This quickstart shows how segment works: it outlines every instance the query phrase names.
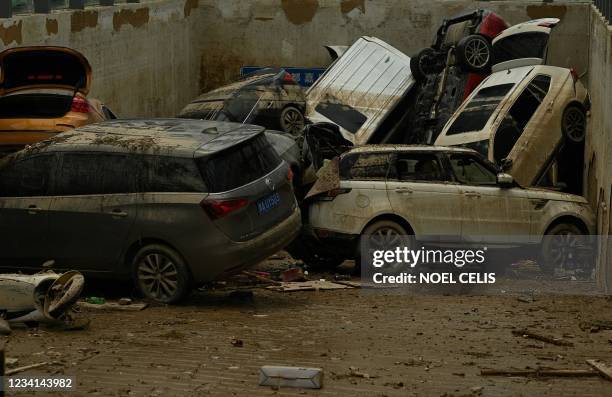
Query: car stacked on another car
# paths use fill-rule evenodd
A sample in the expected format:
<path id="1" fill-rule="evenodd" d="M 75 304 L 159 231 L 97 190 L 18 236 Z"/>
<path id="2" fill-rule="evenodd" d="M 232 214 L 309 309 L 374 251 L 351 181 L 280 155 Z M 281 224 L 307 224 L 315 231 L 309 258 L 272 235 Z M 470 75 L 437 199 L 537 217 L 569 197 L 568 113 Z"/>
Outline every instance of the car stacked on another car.
<path id="1" fill-rule="evenodd" d="M 594 233 L 595 218 L 586 200 L 582 197 L 545 190 L 523 188 L 514 182 L 512 176 L 502 173 L 480 154 L 470 149 L 432 146 L 376 145 L 356 148 L 344 154 L 320 171 L 329 173 L 317 182 L 308 196 L 310 202 L 308 218 L 311 241 L 310 247 L 317 254 L 309 258 L 329 265 L 341 263 L 345 259 L 359 259 L 359 242 L 361 236 L 379 236 L 384 239 L 412 235 L 418 244 L 463 248 L 468 244 L 478 244 L 502 249 L 521 245 L 541 248 L 542 261 L 538 262 L 544 271 L 553 272 L 555 268 L 565 266 L 565 270 L 590 275 L 593 262 L 579 260 L 572 250 L 561 248 L 557 240 L 544 236 L 558 236 L 574 248 L 579 236 Z"/>
<path id="2" fill-rule="evenodd" d="M 221 278 L 254 264 L 281 249 L 299 233 L 302 219 L 291 186 L 292 172 L 264 137 L 262 127 L 221 122 L 177 119 L 119 120 L 83 127 L 29 147 L 0 160 L 0 238 L 4 245 L 0 257 L 0 269 L 34 271 L 47 259 L 55 260 L 54 269 L 74 269 L 90 275 L 132 279 L 145 297 L 166 303 L 173 303 L 186 296 L 193 286 Z"/>
<path id="3" fill-rule="evenodd" d="M 42 47 L 18 47 L 7 49 L 0 53 L 0 156 L 19 150 L 26 146 L 71 129 L 88 124 L 116 118 L 114 114 L 97 99 L 87 98 L 92 82 L 92 70 L 86 58 L 75 50 L 62 47 L 40 46 Z"/>

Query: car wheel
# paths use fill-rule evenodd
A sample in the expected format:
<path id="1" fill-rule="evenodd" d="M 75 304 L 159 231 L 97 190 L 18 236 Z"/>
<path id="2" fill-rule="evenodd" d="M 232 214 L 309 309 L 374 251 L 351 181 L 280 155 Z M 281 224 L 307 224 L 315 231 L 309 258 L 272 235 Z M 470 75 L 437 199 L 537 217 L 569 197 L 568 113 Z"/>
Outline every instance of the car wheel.
<path id="1" fill-rule="evenodd" d="M 556 271 L 567 272 L 571 272 L 578 276 L 589 277 L 593 267 L 593 258 L 588 244 L 585 244 L 585 239 L 583 231 L 575 225 L 570 223 L 561 223 L 552 227 L 546 234 L 541 248 L 541 252 L 538 264 L 543 273 L 550 275 L 554 275 Z"/>
<path id="2" fill-rule="evenodd" d="M 456 55 L 460 66 L 468 72 L 481 73 L 487 72 L 490 68 L 492 64 L 492 46 L 488 39 L 481 35 L 469 35 L 458 42 L 456 49 Z"/>
<path id="3" fill-rule="evenodd" d="M 135 256 L 133 262 L 133 275 L 136 286 L 145 298 L 158 302 L 166 304 L 176 303 L 186 296 L 191 291 L 191 275 L 184 261 L 178 253 L 165 245 L 154 244 L 143 247 Z"/>
<path id="4" fill-rule="evenodd" d="M 565 137 L 573 143 L 580 143 L 584 141 L 586 135 L 587 121 L 586 111 L 578 105 L 572 104 L 567 107 L 564 112 L 562 118 L 562 130 Z"/>
<path id="5" fill-rule="evenodd" d="M 293 106 L 287 106 L 282 110 L 280 118 L 280 125 L 282 130 L 293 135 L 298 135 L 303 129 L 305 125 L 305 121 L 303 113 L 297 108 Z"/>
<path id="6" fill-rule="evenodd" d="M 435 50 L 431 48 L 426 48 L 421 50 L 418 54 L 410 59 L 410 67 L 413 77 L 418 81 L 422 81 L 426 80 L 428 75 L 439 73 L 443 68 L 439 68 L 437 54 Z"/>
<path id="7" fill-rule="evenodd" d="M 364 229 L 361 235 L 359 247 L 365 242 L 369 243 L 367 247 L 368 251 L 379 250 L 393 250 L 397 247 L 406 245 L 407 242 L 405 238 L 409 233 L 404 227 L 393 221 L 385 220 L 381 220 L 373 223 Z M 362 257 L 363 248 L 360 248 L 360 251 L 356 253 L 355 267 L 355 271 L 361 271 L 362 263 Z M 398 271 L 402 264 L 389 264 L 382 269 L 391 272 Z"/>

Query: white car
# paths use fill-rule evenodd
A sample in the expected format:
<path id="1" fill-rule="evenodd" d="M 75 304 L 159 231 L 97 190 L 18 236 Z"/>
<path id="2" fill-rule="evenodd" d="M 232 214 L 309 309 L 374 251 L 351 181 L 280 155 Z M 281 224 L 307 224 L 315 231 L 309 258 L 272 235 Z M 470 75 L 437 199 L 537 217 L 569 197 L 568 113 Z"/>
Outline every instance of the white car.
<path id="1" fill-rule="evenodd" d="M 556 266 L 587 266 L 587 264 L 570 264 L 572 257 L 559 257 L 562 253 L 552 240 L 542 238 L 546 235 L 562 236 L 567 241 L 594 233 L 595 218 L 586 200 L 579 196 L 539 189 L 521 188 L 509 174 L 498 174 L 497 168 L 478 153 L 469 149 L 431 146 L 377 145 L 356 148 L 344 154 L 323 169 L 319 179 L 307 197 L 311 202 L 309 208 L 309 228 L 320 258 L 334 259 L 338 262 L 358 256 L 358 243 L 361 235 L 399 236 L 412 234 L 418 243 L 462 247 L 466 242 L 486 245 L 493 248 L 526 245 L 541 248 L 545 260 L 540 264 L 544 271 L 552 272 Z"/>

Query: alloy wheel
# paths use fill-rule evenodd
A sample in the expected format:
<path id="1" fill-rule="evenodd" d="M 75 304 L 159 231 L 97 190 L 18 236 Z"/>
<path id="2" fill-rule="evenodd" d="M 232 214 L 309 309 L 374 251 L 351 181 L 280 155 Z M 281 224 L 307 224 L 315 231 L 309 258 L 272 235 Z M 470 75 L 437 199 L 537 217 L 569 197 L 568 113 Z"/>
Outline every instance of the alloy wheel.
<path id="1" fill-rule="evenodd" d="M 465 49 L 466 60 L 472 68 L 478 69 L 485 68 L 488 63 L 489 63 L 490 55 L 489 47 L 488 46 L 484 39 L 473 39 L 468 42 Z"/>
<path id="2" fill-rule="evenodd" d="M 284 131 L 295 135 L 301 132 L 304 126 L 304 117 L 301 112 L 297 109 L 293 107 L 288 107 L 283 110 L 281 117 L 281 126 Z"/>
<path id="3" fill-rule="evenodd" d="M 171 259 L 160 253 L 151 253 L 144 256 L 137 266 L 137 277 L 143 291 L 148 296 L 157 300 L 167 300 L 173 297 L 177 293 L 179 285 L 177 267 Z"/>

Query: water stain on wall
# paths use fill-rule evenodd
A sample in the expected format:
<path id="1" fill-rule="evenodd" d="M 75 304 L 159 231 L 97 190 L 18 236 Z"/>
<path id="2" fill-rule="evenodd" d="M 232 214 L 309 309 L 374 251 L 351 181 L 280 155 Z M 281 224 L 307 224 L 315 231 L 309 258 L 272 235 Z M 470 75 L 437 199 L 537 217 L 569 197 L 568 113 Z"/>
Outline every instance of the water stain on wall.
<path id="1" fill-rule="evenodd" d="M 340 6 L 341 11 L 344 15 L 350 12 L 355 9 L 359 9 L 362 13 L 366 13 L 365 4 L 365 0 L 342 0 Z"/>
<path id="2" fill-rule="evenodd" d="M 282 0 L 282 8 L 288 20 L 295 25 L 300 25 L 312 21 L 318 10 L 319 6 L 318 0 Z"/>
<path id="3" fill-rule="evenodd" d="M 79 32 L 87 28 L 93 28 L 97 26 L 98 22 L 98 11 L 74 11 L 71 15 L 71 33 Z"/>
<path id="4" fill-rule="evenodd" d="M 13 42 L 17 44 L 22 44 L 22 21 L 17 22 L 19 23 L 14 22 L 13 25 L 6 27 L 0 24 L 0 38 L 3 41 L 4 45 L 8 45 Z"/>
<path id="5" fill-rule="evenodd" d="M 115 31 L 119 31 L 123 25 L 130 25 L 134 27 L 134 28 L 138 28 L 148 23 L 149 21 L 149 8 L 145 8 L 135 9 L 136 10 L 128 9 L 123 9 L 113 14 L 113 26 Z"/>
<path id="6" fill-rule="evenodd" d="M 565 15 L 567 11 L 567 6 L 563 5 L 529 5 L 526 10 L 528 15 L 531 19 L 548 18 L 557 18 L 562 19 Z"/>
<path id="7" fill-rule="evenodd" d="M 184 16 L 185 18 L 189 17 L 194 9 L 198 8 L 198 0 L 186 0 L 184 7 Z"/>
<path id="8" fill-rule="evenodd" d="M 46 21 L 46 27 L 47 35 L 53 35 L 58 33 L 58 21 L 55 19 L 51 19 L 47 18 Z"/>

